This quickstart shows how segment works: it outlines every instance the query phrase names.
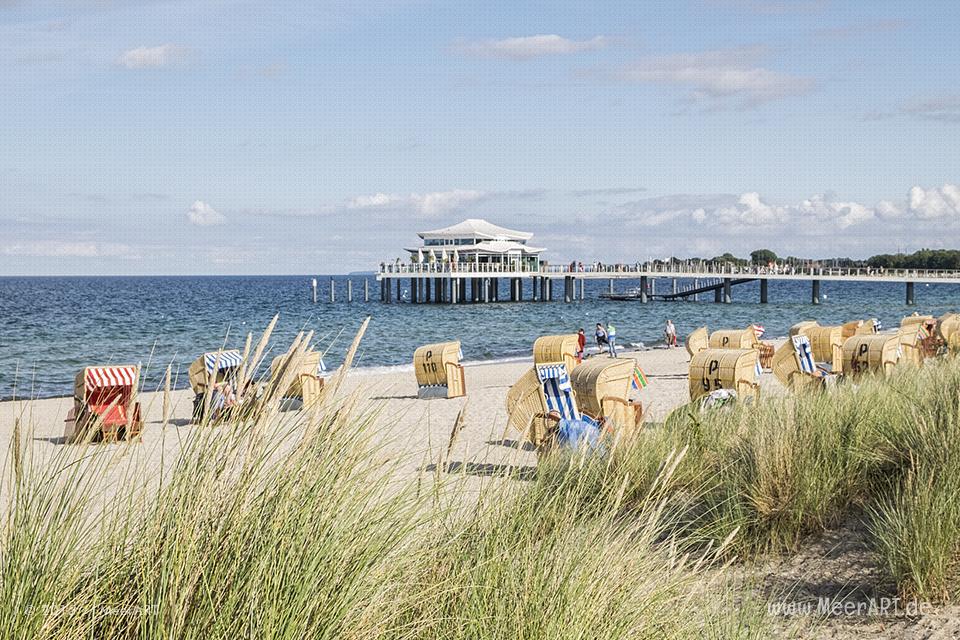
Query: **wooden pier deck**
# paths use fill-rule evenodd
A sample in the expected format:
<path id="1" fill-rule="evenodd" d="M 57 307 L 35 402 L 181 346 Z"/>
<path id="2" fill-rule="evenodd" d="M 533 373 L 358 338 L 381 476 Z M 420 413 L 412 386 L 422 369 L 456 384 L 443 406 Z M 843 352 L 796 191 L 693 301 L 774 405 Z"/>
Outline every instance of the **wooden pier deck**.
<path id="1" fill-rule="evenodd" d="M 830 268 L 816 267 L 772 269 L 704 263 L 693 265 L 642 264 L 612 267 L 575 269 L 565 266 L 549 265 L 533 270 L 511 270 L 500 265 L 402 264 L 384 265 L 375 277 L 380 283 L 381 302 L 394 302 L 394 288 L 399 302 L 402 284 L 409 283 L 409 301 L 413 303 L 437 302 L 450 304 L 495 302 L 501 300 L 522 301 L 525 289 L 524 283 L 529 281 L 533 300 L 543 301 L 584 299 L 585 281 L 590 280 L 608 280 L 608 294 L 615 294 L 617 281 L 640 280 L 637 295 L 632 298 L 644 303 L 656 299 L 664 301 L 695 298 L 704 293 L 714 292 L 716 302 L 731 303 L 731 287 L 756 280 L 760 281 L 760 303 L 768 302 L 768 282 L 778 280 L 809 281 L 811 285 L 811 304 L 819 304 L 821 281 L 900 283 L 905 285 L 906 304 L 913 305 L 915 284 L 960 284 L 960 271 L 918 270 L 882 270 L 862 268 Z M 656 293 L 656 281 L 664 279 L 671 281 L 670 291 Z M 679 280 L 694 281 L 684 289 L 677 288 Z M 506 295 L 502 290 L 501 281 L 506 283 Z"/>

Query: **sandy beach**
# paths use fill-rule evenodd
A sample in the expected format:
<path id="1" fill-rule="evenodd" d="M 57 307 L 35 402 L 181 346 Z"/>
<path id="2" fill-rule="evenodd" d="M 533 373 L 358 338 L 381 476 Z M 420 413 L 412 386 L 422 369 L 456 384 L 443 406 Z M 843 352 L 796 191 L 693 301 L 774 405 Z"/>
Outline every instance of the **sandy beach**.
<path id="1" fill-rule="evenodd" d="M 505 400 L 509 387 L 532 366 L 532 360 L 466 364 L 467 398 L 419 400 L 414 372 L 405 368 L 385 373 L 354 369 L 346 380 L 342 393 L 354 396 L 361 412 L 373 415 L 374 440 L 382 456 L 398 463 L 406 476 L 433 470 L 449 447 L 451 429 L 460 410 L 466 406 L 464 427 L 454 442 L 448 458 L 448 472 L 466 475 L 468 486 L 481 484 L 485 478 L 527 478 L 536 466 L 536 454 L 507 423 Z M 144 414 L 144 426 L 140 442 L 96 445 L 96 452 L 134 458 L 150 469 L 168 468 L 176 459 L 176 454 L 199 428 L 191 422 L 193 391 L 185 389 L 172 392 L 172 416 L 165 428 L 162 421 L 162 393 L 141 393 L 140 398 Z M 64 420 L 73 403 L 70 397 L 0 402 L 0 420 L 5 427 L 0 434 L 0 445 L 6 453 L 11 448 L 14 420 L 19 418 L 21 428 L 28 437 L 35 460 L 49 459 L 64 447 L 81 449 L 64 443 Z M 632 393 L 643 405 L 649 422 L 659 422 L 674 408 L 688 402 L 688 353 L 682 348 L 621 352 L 619 357 L 635 359 L 650 379 L 647 387 Z M 769 371 L 760 378 L 764 393 L 775 393 L 782 388 Z M 606 359 L 607 355 L 595 354 L 589 357 Z"/>

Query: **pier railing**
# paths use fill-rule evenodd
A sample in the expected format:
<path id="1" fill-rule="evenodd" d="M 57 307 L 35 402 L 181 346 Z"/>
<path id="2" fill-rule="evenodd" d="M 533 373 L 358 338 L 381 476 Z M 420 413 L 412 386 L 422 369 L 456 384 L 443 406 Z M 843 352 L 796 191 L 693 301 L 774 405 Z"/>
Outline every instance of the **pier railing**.
<path id="1" fill-rule="evenodd" d="M 380 266 L 379 274 L 383 276 L 404 276 L 419 277 L 442 276 L 460 273 L 481 274 L 541 275 L 545 276 L 556 275 L 599 274 L 644 276 L 661 273 L 663 277 L 708 276 L 780 276 L 857 278 L 896 279 L 910 278 L 923 279 L 960 279 L 960 270 L 903 269 L 888 269 L 864 267 L 837 267 L 782 265 L 770 267 L 744 266 L 727 263 L 698 262 L 614 264 L 543 264 L 536 266 L 517 264 L 445 262 L 431 263 L 385 263 Z"/>

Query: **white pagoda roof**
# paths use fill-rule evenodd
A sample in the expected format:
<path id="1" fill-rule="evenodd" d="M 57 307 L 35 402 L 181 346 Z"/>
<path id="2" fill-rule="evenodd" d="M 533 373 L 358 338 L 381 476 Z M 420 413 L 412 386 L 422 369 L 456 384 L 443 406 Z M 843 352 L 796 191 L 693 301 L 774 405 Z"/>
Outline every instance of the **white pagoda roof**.
<path id="1" fill-rule="evenodd" d="M 532 233 L 512 230 L 492 224 L 482 219 L 467 219 L 462 222 L 445 228 L 417 233 L 423 239 L 470 238 L 481 240 L 504 240 L 525 241 L 530 239 L 533 235 Z"/>
<path id="2" fill-rule="evenodd" d="M 503 254 L 511 252 L 520 252 L 528 254 L 537 254 L 543 252 L 545 248 L 534 247 L 508 240 L 491 240 L 478 242 L 471 245 L 465 245 L 409 248 L 404 249 L 412 254 L 421 251 L 425 256 L 432 250 L 437 256 L 442 251 L 446 250 L 449 255 L 455 249 L 462 255 L 474 254 Z"/>

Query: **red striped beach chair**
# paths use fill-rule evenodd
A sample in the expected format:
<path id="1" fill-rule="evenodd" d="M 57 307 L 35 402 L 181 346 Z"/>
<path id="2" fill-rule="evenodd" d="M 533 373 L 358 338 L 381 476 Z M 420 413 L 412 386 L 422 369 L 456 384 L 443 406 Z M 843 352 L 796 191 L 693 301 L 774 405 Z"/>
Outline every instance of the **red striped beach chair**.
<path id="1" fill-rule="evenodd" d="M 66 420 L 65 437 L 67 442 L 75 442 L 89 437 L 93 441 L 139 438 L 142 427 L 142 417 L 137 395 L 140 371 L 139 365 L 85 367 L 75 378 L 74 406 Z"/>

